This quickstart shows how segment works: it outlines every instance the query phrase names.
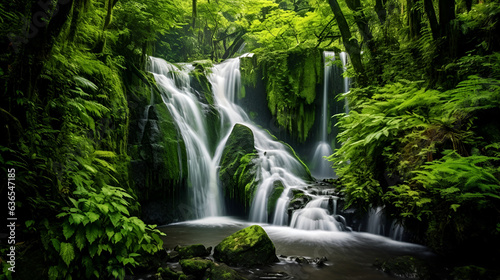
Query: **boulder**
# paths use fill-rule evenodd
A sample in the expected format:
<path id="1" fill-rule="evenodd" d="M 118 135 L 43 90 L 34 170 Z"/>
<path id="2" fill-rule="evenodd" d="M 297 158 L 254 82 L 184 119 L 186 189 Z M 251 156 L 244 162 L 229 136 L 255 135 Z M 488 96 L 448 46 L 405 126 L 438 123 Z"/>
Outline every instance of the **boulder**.
<path id="1" fill-rule="evenodd" d="M 262 227 L 257 225 L 254 225 L 243 229 L 227 237 L 214 248 L 214 259 L 225 263 L 231 266 L 239 266 L 250 267 L 258 265 L 264 265 L 273 263 L 278 261 L 274 245 Z"/>
<path id="2" fill-rule="evenodd" d="M 218 264 L 219 263 L 214 263 L 212 267 L 209 276 L 211 277 L 208 279 L 217 280 L 244 280 L 247 279 L 241 276 L 233 269 L 226 265 L 222 263 Z"/>
<path id="3" fill-rule="evenodd" d="M 258 184 L 257 179 L 257 166 L 255 160 L 259 157 L 254 146 L 254 135 L 251 129 L 241 124 L 235 124 L 226 143 L 220 162 L 219 176 L 221 183 L 225 200 L 226 208 L 232 215 L 246 216 L 248 214 L 253 197 Z"/>
<path id="4" fill-rule="evenodd" d="M 184 259 L 180 260 L 179 263 L 181 265 L 183 272 L 187 275 L 192 275 L 196 277 L 197 279 L 201 279 L 205 274 L 205 272 L 213 266 L 213 262 L 209 260 L 200 258 L 196 257 L 198 258 Z"/>
<path id="5" fill-rule="evenodd" d="M 205 246 L 201 244 L 194 244 L 196 245 L 182 246 L 184 247 L 178 246 L 174 249 L 179 253 L 180 259 L 188 259 L 196 257 L 205 257 L 210 255 L 211 251 L 211 247 L 207 248 L 205 248 Z"/>

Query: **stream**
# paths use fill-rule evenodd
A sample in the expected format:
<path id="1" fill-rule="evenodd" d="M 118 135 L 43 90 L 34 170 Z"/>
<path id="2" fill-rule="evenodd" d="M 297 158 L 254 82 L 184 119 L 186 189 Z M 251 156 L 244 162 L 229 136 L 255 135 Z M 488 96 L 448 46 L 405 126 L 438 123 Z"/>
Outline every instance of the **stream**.
<path id="1" fill-rule="evenodd" d="M 331 231 L 315 230 L 303 230 L 268 224 L 260 224 L 268 234 L 275 245 L 280 262 L 270 266 L 248 269 L 238 268 L 239 272 L 248 279 L 371 279 L 399 279 L 374 268 L 373 264 L 377 259 L 382 261 L 387 259 L 405 255 L 427 260 L 434 258 L 433 254 L 424 246 L 410 243 L 395 241 L 389 238 L 364 232 Z M 177 245 L 183 245 L 202 244 L 208 247 L 214 247 L 226 237 L 243 228 L 255 224 L 249 222 L 230 217 L 211 217 L 202 219 L 172 224 L 163 227 L 160 229 L 168 235 L 164 238 L 165 248 L 173 248 Z M 319 266 L 314 263 L 298 263 L 295 257 L 304 257 L 312 260 L 326 256 L 325 266 Z"/>
<path id="2" fill-rule="evenodd" d="M 162 98 L 181 132 L 186 147 L 189 176 L 188 188 L 190 200 L 189 208 L 193 213 L 194 220 L 166 225 L 160 229 L 168 235 L 164 239 L 165 247 L 171 249 L 178 245 L 202 244 L 208 247 L 214 247 L 226 237 L 241 229 L 254 224 L 261 225 L 274 243 L 280 261 L 273 265 L 250 269 L 236 268 L 245 278 L 253 279 L 394 279 L 394 277 L 379 270 L 373 265 L 376 260 L 382 261 L 399 256 L 412 256 L 428 260 L 434 257 L 425 246 L 400 241 L 371 233 L 384 234 L 381 211 L 373 211 L 365 228 L 373 233 L 354 232 L 341 214 L 337 214 L 337 194 L 335 189 L 321 189 L 303 180 L 305 169 L 285 144 L 275 139 L 264 129 L 254 124 L 243 109 L 235 103 L 241 86 L 240 68 L 240 58 L 230 59 L 212 68 L 208 80 L 212 86 L 214 104 L 210 105 L 190 86 L 189 72 L 194 69 L 192 64 L 173 65 L 161 59 L 150 57 L 150 68 L 162 93 Z M 246 126 L 253 132 L 258 166 L 257 179 L 259 183 L 246 220 L 229 217 L 223 203 L 223 194 L 218 176 L 218 171 L 222 152 L 233 127 L 238 123 Z M 316 178 L 333 178 L 335 174 L 329 163 L 323 158 L 333 153 L 327 137 L 327 120 L 332 113 L 327 106 L 330 87 L 326 83 L 334 72 L 331 64 L 325 62 L 325 83 L 322 101 L 321 133 L 316 146 L 314 160 L 318 164 L 311 170 Z M 278 180 L 284 188 L 273 209 L 268 209 L 269 196 Z M 308 199 L 295 209 L 290 208 L 297 193 Z M 208 123 L 206 115 L 213 108 L 220 117 L 218 122 Z M 210 143 L 208 135 L 214 130 L 218 131 L 215 145 Z M 336 54 L 327 52 L 323 55 L 326 61 L 333 61 Z M 343 79 L 343 92 L 348 91 L 349 80 Z M 340 58 L 344 67 L 346 62 L 345 53 Z M 348 109 L 346 104 L 333 113 Z M 175 270 L 180 270 L 177 264 L 171 264 Z M 399 232 L 403 231 L 393 226 Z"/>

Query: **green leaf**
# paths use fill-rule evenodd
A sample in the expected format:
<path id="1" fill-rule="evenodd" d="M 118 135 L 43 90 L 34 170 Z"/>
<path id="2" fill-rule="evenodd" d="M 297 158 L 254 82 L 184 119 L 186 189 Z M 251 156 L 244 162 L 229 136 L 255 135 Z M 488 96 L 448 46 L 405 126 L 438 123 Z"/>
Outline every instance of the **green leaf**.
<path id="1" fill-rule="evenodd" d="M 109 217 L 112 223 L 115 228 L 118 227 L 120 221 L 123 216 L 118 213 L 114 212 L 109 215 Z"/>
<path id="2" fill-rule="evenodd" d="M 77 247 L 80 251 L 85 247 L 87 239 L 86 240 L 85 233 L 82 231 L 84 230 L 78 230 L 75 236 L 75 242 Z"/>
<path id="3" fill-rule="evenodd" d="M 73 246 L 71 243 L 68 243 L 62 242 L 60 248 L 60 255 L 63 260 L 66 264 L 68 266 L 75 257 L 75 254 Z"/>
<path id="4" fill-rule="evenodd" d="M 84 215 L 77 213 L 73 213 L 70 215 L 69 222 L 72 224 L 80 224 L 84 221 L 86 217 Z"/>
<path id="5" fill-rule="evenodd" d="M 58 279 L 59 269 L 59 267 L 57 266 L 51 266 L 48 271 L 48 275 L 50 280 L 53 280 Z"/>
<path id="6" fill-rule="evenodd" d="M 114 236 L 113 240 L 113 244 L 114 242 L 115 244 L 121 241 L 123 237 L 121 233 L 117 232 Z"/>
<path id="7" fill-rule="evenodd" d="M 455 213 L 457 210 L 460 206 L 460 204 L 453 204 L 449 207 L 454 210 Z"/>
<path id="8" fill-rule="evenodd" d="M 86 237 L 90 244 L 92 244 L 99 236 L 99 231 L 97 227 L 92 224 L 92 226 L 89 226 L 85 228 L 86 230 Z"/>
<path id="9" fill-rule="evenodd" d="M 100 215 L 93 212 L 87 212 L 86 214 L 89 219 L 90 222 L 92 223 L 96 221 L 100 218 Z"/>
<path id="10" fill-rule="evenodd" d="M 75 231 L 75 227 L 68 223 L 64 223 L 63 226 L 63 234 L 67 240 L 73 235 Z"/>
<path id="11" fill-rule="evenodd" d="M 61 242 L 57 239 L 55 238 L 53 238 L 50 240 L 52 244 L 56 251 L 59 251 L 60 250 L 60 246 Z"/>
<path id="12" fill-rule="evenodd" d="M 109 210 L 109 208 L 107 204 L 96 204 L 99 210 L 104 214 L 108 214 Z"/>

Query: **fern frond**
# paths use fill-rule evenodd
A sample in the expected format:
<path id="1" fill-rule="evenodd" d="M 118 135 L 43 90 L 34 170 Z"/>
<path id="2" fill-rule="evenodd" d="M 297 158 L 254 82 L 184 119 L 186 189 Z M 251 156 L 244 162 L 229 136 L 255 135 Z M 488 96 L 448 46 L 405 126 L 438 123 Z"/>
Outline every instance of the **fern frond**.
<path id="1" fill-rule="evenodd" d="M 98 89 L 97 85 L 94 84 L 94 83 L 87 79 L 81 76 L 74 76 L 73 78 L 75 81 L 77 85 L 83 88 L 90 89 L 94 91 Z"/>

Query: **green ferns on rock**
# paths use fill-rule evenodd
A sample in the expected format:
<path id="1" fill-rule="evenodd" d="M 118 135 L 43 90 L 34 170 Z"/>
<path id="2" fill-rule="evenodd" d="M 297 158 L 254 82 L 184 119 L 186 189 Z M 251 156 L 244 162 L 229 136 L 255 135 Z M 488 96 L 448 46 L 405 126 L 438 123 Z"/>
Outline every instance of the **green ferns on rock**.
<path id="1" fill-rule="evenodd" d="M 338 124 L 343 131 L 339 136 L 342 146 L 330 157 L 342 182 L 347 201 L 346 207 L 365 209 L 379 205 L 385 205 L 387 214 L 396 218 L 410 229 L 425 236 L 427 243 L 437 251 L 445 253 L 460 248 L 465 244 L 475 244 L 480 235 L 490 236 L 489 242 L 497 242 L 491 237 L 500 234 L 498 206 L 500 202 L 500 169 L 498 133 L 498 123 L 486 134 L 480 128 L 482 124 L 489 124 L 492 118 L 498 118 L 496 111 L 500 104 L 500 82 L 495 79 L 471 76 L 449 91 L 425 89 L 417 82 L 402 81 L 384 86 L 354 89 L 348 94 L 351 112 L 339 115 Z"/>

